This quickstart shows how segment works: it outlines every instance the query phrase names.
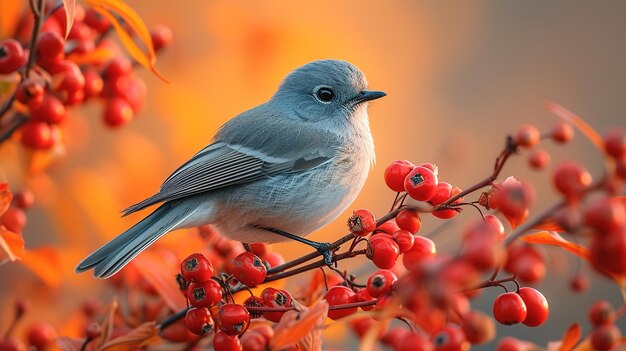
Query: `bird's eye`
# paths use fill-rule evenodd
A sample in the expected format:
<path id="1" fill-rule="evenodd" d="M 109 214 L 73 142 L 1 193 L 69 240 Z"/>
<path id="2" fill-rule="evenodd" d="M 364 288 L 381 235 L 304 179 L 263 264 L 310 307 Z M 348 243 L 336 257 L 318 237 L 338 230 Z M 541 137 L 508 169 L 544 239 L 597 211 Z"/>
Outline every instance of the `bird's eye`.
<path id="1" fill-rule="evenodd" d="M 329 102 L 333 100 L 335 96 L 334 92 L 331 88 L 327 87 L 322 87 L 317 90 L 316 95 L 318 99 L 322 102 Z"/>

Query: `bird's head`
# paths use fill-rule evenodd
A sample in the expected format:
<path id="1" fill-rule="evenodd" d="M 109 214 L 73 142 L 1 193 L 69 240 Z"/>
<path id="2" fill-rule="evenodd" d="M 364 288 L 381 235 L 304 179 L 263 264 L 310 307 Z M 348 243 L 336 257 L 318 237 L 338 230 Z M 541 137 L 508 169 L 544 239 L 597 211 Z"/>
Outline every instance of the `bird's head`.
<path id="1" fill-rule="evenodd" d="M 338 123 L 351 123 L 352 118 L 359 109 L 366 107 L 367 102 L 385 96 L 385 92 L 368 90 L 367 80 L 362 72 L 355 66 L 349 62 L 338 60 L 319 60 L 307 64 L 297 69 L 287 76 L 270 102 L 283 111 L 290 117 L 304 122 L 334 125 Z"/>

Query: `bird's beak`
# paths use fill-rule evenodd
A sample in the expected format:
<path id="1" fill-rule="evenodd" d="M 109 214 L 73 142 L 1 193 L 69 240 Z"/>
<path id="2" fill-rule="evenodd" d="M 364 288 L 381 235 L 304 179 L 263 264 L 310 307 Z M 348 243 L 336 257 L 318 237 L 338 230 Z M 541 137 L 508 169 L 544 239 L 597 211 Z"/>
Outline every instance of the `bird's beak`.
<path id="1" fill-rule="evenodd" d="M 365 102 L 377 99 L 386 96 L 387 94 L 381 91 L 364 90 L 352 99 L 350 100 L 351 106 L 355 106 L 363 102 Z"/>

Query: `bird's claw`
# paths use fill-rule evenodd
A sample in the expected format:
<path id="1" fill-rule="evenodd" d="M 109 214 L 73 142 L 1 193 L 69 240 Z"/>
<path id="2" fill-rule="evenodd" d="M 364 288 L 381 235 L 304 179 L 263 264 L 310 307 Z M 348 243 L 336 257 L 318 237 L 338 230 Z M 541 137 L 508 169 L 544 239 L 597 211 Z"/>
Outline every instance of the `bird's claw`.
<path id="1" fill-rule="evenodd" d="M 332 267 L 333 263 L 332 259 L 333 257 L 333 253 L 330 249 L 330 244 L 328 243 L 317 243 L 319 244 L 316 249 L 322 254 L 324 262 L 327 266 Z"/>

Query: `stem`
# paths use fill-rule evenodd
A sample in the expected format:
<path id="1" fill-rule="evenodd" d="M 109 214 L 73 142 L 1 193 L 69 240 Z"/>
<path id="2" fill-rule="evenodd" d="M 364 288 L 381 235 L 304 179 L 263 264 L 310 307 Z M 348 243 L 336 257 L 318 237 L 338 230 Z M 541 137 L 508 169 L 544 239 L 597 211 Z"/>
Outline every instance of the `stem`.
<path id="1" fill-rule="evenodd" d="M 510 277 L 498 280 L 496 280 L 490 279 L 481 283 L 474 287 L 469 288 L 462 291 L 469 291 L 486 288 L 495 286 L 499 286 L 506 290 L 508 292 L 506 288 L 503 284 L 503 283 L 508 282 L 514 282 L 519 290 L 519 286 L 516 280 L 516 276 L 515 275 Z"/>
<path id="2" fill-rule="evenodd" d="M 299 267 L 295 269 L 288 271 L 284 271 L 271 276 L 266 277 L 263 283 L 267 283 L 273 281 L 282 279 L 314 269 L 321 267 L 326 266 L 326 264 L 323 259 L 322 259 L 306 265 Z M 354 257 L 358 255 L 362 255 L 366 253 L 367 250 L 363 249 L 364 250 L 358 250 L 336 255 L 333 256 L 332 261 L 335 262 L 345 259 Z"/>
<path id="3" fill-rule="evenodd" d="M 18 129 L 27 121 L 28 121 L 28 117 L 25 116 L 21 114 L 15 114 L 15 119 L 13 123 L 14 124 L 10 126 L 1 134 L 0 135 L 0 143 L 4 142 L 5 141 L 11 137 L 14 132 Z"/>
<path id="4" fill-rule="evenodd" d="M 552 214 L 553 212 L 566 204 L 566 200 L 562 200 L 557 202 L 533 218 L 525 222 L 516 228 L 510 235 L 505 238 L 504 242 L 505 246 L 509 246 L 517 239 L 525 234 L 525 232 L 531 229 L 542 222 Z"/>
<path id="5" fill-rule="evenodd" d="M 509 157 L 517 151 L 517 146 L 510 135 L 507 138 L 505 147 L 496 160 L 493 173 L 479 182 L 456 195 L 452 197 L 440 205 L 435 208 L 436 209 L 444 208 L 444 209 L 455 201 L 471 193 L 484 187 L 492 184 L 497 178 L 504 166 Z"/>
<path id="6" fill-rule="evenodd" d="M 184 317 L 189 309 L 189 307 L 185 308 L 184 308 L 180 311 L 179 311 L 165 319 L 160 325 L 159 327 L 160 331 L 162 331 L 168 327 L 174 324 L 180 319 Z"/>
<path id="7" fill-rule="evenodd" d="M 355 303 L 344 304 L 329 306 L 329 310 L 336 310 L 352 308 L 357 307 L 361 307 L 374 305 L 377 303 L 377 299 L 373 299 L 373 300 L 357 302 Z M 292 310 L 297 310 L 292 306 L 290 307 L 247 307 L 248 312 L 284 312 Z"/>
<path id="8" fill-rule="evenodd" d="M 270 275 L 282 272 L 288 269 L 299 265 L 309 261 L 321 255 L 321 252 L 316 251 L 306 255 L 285 263 L 281 265 L 268 270 L 267 274 Z M 376 225 L 377 227 L 391 219 L 395 218 L 399 212 L 406 209 L 421 212 L 432 212 L 432 207 L 427 208 L 410 205 L 405 205 L 394 209 L 377 220 Z M 353 239 L 354 235 L 351 232 L 329 245 L 329 250 L 333 251 L 339 248 L 343 244 Z"/>
<path id="9" fill-rule="evenodd" d="M 29 55 L 27 63 L 25 68 L 24 75 L 26 78 L 28 75 L 30 70 L 33 66 L 35 61 L 36 51 L 36 43 L 43 24 L 46 0 L 38 0 L 37 4 L 32 3 L 33 6 L 32 11 L 34 15 L 34 22 L 29 49 Z"/>

